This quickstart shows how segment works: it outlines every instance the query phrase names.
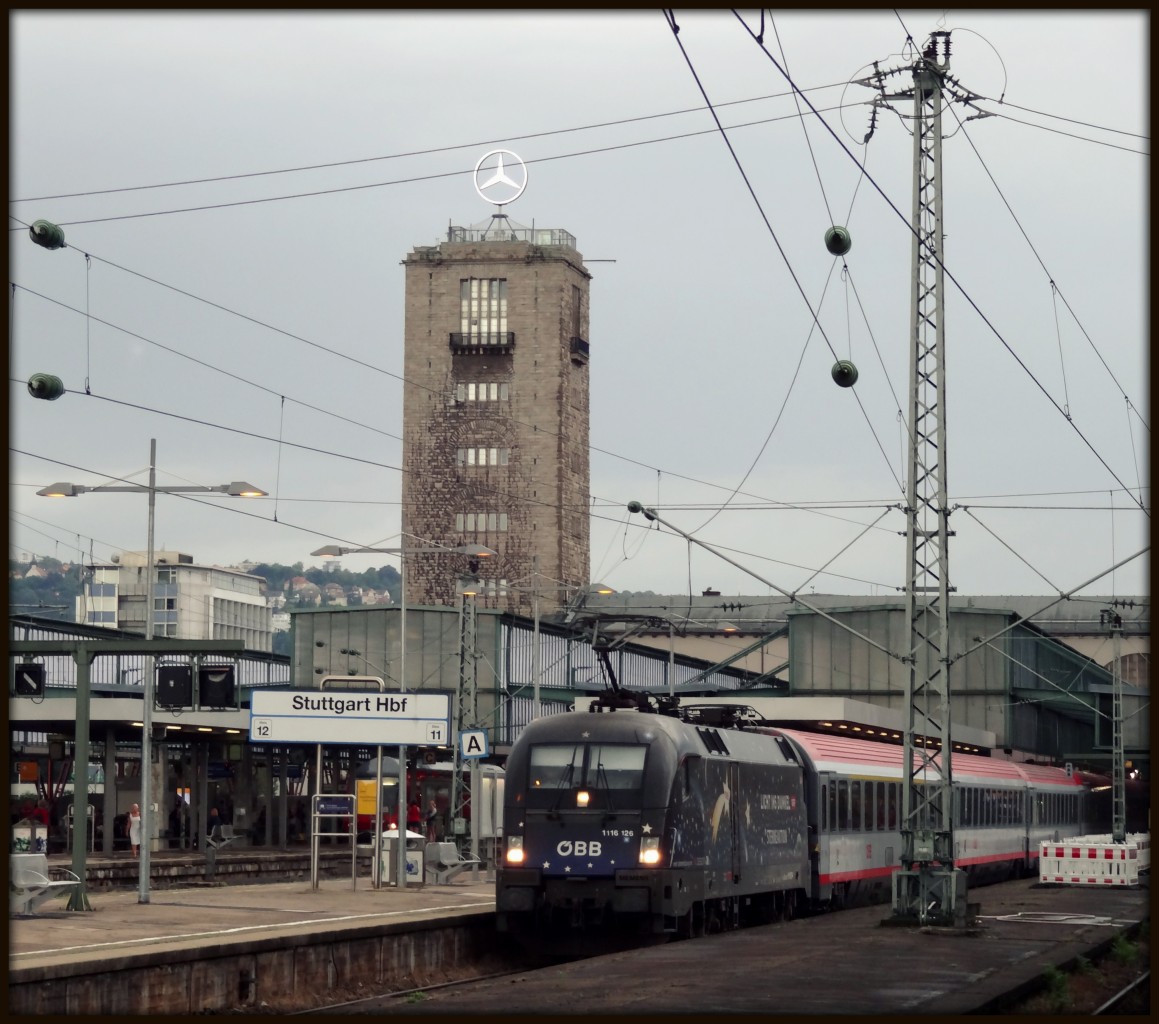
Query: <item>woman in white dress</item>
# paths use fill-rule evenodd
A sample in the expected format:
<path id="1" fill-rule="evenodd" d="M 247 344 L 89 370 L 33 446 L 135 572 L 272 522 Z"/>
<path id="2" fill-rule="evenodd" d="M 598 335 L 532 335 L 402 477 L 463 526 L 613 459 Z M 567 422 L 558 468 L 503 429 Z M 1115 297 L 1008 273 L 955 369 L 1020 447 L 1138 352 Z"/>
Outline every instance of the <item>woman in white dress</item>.
<path id="1" fill-rule="evenodd" d="M 139 805 L 135 803 L 131 807 L 129 814 L 129 836 L 132 853 L 133 858 L 138 857 L 141 838 L 141 819 Z"/>

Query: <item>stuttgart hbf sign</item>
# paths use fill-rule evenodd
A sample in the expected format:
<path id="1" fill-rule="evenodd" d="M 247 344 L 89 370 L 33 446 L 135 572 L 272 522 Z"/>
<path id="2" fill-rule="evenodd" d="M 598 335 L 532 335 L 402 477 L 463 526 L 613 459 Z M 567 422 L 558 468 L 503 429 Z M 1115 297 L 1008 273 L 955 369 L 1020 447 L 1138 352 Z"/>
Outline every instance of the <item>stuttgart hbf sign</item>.
<path id="1" fill-rule="evenodd" d="M 447 745 L 450 732 L 450 695 L 332 690 L 282 691 L 253 690 L 251 697 L 249 741 L 255 743 L 294 743 L 360 745 Z"/>

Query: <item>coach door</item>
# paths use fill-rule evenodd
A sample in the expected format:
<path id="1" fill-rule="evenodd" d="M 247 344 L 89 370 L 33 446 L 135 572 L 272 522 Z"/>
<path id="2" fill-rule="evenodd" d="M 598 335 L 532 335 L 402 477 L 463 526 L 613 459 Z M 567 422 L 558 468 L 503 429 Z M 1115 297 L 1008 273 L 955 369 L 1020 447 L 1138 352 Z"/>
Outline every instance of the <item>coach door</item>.
<path id="1" fill-rule="evenodd" d="M 838 815 L 837 809 L 838 791 L 836 776 L 828 772 L 824 772 L 817 775 L 818 796 L 816 807 L 817 832 L 810 854 L 812 871 L 814 875 L 814 892 L 818 898 L 828 899 L 831 893 L 829 877 L 832 861 L 832 851 L 837 844 L 833 840 L 837 829 Z"/>
<path id="2" fill-rule="evenodd" d="M 743 806 L 740 797 L 739 763 L 731 761 L 728 765 L 728 787 L 730 795 L 729 817 L 730 829 L 730 872 L 734 885 L 741 880 L 741 867 L 742 861 L 740 816 L 743 812 Z"/>

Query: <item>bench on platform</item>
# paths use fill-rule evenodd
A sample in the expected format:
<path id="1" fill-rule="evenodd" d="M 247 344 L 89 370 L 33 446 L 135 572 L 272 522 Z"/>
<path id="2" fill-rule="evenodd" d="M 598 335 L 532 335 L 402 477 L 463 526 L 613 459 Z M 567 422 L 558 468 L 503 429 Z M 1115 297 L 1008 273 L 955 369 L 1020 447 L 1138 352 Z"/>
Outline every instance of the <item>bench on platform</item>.
<path id="1" fill-rule="evenodd" d="M 53 897 L 74 889 L 82 880 L 68 869 L 58 868 L 51 869 L 54 874 L 68 874 L 69 878 L 51 877 L 46 854 L 23 853 L 10 855 L 10 914 L 31 914 L 44 902 Z"/>
<path id="2" fill-rule="evenodd" d="M 245 833 L 236 833 L 232 824 L 222 824 L 214 828 L 207 840 L 207 846 L 216 850 L 223 849 L 232 843 L 246 838 Z"/>
<path id="3" fill-rule="evenodd" d="M 455 877 L 468 868 L 483 863 L 479 860 L 460 857 L 456 845 L 452 842 L 437 842 L 425 844 L 425 879 L 428 884 L 449 884 Z"/>

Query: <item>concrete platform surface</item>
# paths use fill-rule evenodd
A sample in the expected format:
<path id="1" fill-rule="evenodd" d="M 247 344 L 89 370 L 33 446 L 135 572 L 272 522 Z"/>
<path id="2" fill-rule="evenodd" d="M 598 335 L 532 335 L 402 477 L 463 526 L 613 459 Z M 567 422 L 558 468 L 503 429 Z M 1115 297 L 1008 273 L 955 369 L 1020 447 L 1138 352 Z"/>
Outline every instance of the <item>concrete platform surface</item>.
<path id="1" fill-rule="evenodd" d="M 315 891 L 309 881 L 277 882 L 242 885 L 206 885 L 150 891 L 148 903 L 139 903 L 137 890 L 89 893 L 90 911 L 68 911 L 66 896 L 47 901 L 35 915 L 9 918 L 9 973 L 32 967 L 81 965 L 166 949 L 196 949 L 277 937 L 291 937 L 314 932 L 329 932 L 435 919 L 446 919 L 494 911 L 494 884 L 481 872 L 476 883 L 468 873 L 448 885 L 373 889 L 368 878 L 361 878 L 353 891 L 349 880 L 322 880 Z"/>

